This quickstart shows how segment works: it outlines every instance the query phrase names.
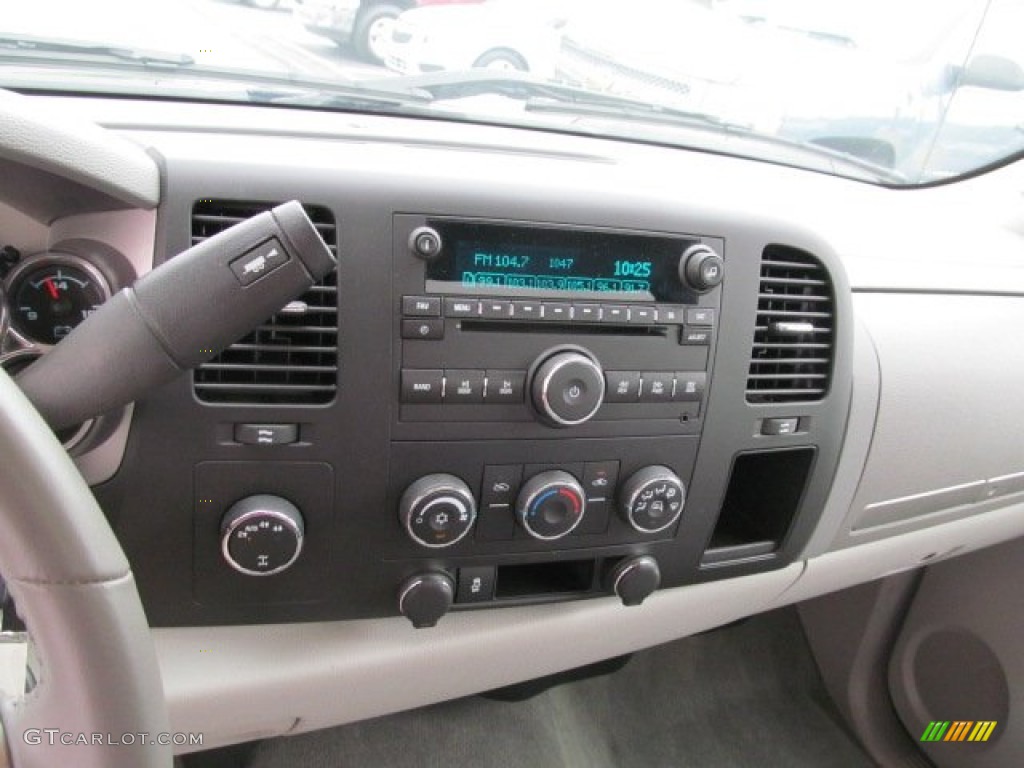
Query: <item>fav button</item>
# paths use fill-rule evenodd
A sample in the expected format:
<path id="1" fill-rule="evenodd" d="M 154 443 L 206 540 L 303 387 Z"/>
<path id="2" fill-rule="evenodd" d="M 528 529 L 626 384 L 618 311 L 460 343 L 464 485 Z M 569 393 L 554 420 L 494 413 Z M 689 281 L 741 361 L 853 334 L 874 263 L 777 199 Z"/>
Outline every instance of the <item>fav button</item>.
<path id="1" fill-rule="evenodd" d="M 416 296 L 404 296 L 402 302 L 402 311 L 405 316 L 412 317 L 440 317 L 441 313 L 441 302 L 440 297 Z"/>

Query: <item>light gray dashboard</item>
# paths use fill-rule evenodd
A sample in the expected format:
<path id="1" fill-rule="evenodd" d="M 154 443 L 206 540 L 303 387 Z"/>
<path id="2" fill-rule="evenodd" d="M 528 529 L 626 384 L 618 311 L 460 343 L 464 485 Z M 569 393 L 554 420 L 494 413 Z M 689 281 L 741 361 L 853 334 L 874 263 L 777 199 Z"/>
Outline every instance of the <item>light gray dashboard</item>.
<path id="1" fill-rule="evenodd" d="M 43 169 L 46 184 L 71 183 L 97 189 L 63 213 L 43 210 L 13 189 L 0 189 L 0 239 L 27 251 L 73 236 L 95 238 L 124 254 L 140 276 L 157 260 L 188 245 L 187 234 L 168 229 L 188 214 L 199 174 L 241 198 L 276 195 L 303 198 L 334 185 L 341 260 L 359 258 L 349 248 L 374 248 L 396 205 L 415 200 L 421 210 L 497 218 L 522 218 L 532 199 L 560 200 L 550 219 L 563 222 L 616 221 L 643 229 L 720 234 L 760 246 L 782 240 L 825 258 L 833 271 L 843 327 L 840 374 L 849 380 L 840 414 L 820 440 L 834 443 L 836 458 L 802 547 L 781 567 L 660 590 L 639 607 L 627 609 L 612 597 L 454 613 L 433 630 L 416 631 L 400 618 L 153 629 L 175 730 L 205 730 L 209 746 L 329 726 L 537 677 L 680 637 L 750 615 L 1011 539 L 1024 533 L 1024 413 L 1024 402 L 1018 397 L 1024 366 L 1018 328 L 1024 327 L 1024 266 L 1020 233 L 993 221 L 989 211 L 1005 204 L 1006 187 L 981 178 L 946 189 L 896 190 L 730 157 L 499 128 L 271 109 L 49 98 L 33 100 L 109 129 Z M 110 479 L 124 459 L 160 446 L 131 443 L 127 415 L 113 435 L 77 460 L 94 485 Z M 146 504 L 120 508 L 114 526 L 129 544 L 145 532 Z M 0 146 L 4 161 L 38 169 L 47 150 L 17 141 Z M 742 389 L 745 361 L 717 363 L 715 397 Z M 335 446 L 340 460 L 371 463 L 387 457 L 361 454 L 358 446 Z M 379 287 L 369 275 L 365 286 L 340 287 L 342 301 Z M 142 406 L 147 425 L 160 424 L 159 398 Z M 732 406 L 711 400 L 704 440 L 710 443 L 716 410 Z M 722 456 L 708 451 L 695 471 L 711 474 Z M 137 571 L 174 568 L 174 562 L 132 563 Z M 155 156 L 163 175 L 157 192 Z"/>

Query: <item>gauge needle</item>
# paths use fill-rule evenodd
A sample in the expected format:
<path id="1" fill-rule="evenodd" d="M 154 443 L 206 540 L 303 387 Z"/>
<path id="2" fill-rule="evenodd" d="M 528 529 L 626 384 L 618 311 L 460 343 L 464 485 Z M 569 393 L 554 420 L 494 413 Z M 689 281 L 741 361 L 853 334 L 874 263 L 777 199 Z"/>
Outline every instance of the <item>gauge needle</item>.
<path id="1" fill-rule="evenodd" d="M 55 300 L 59 298 L 58 290 L 52 279 L 53 278 L 47 278 L 44 282 L 51 297 Z"/>

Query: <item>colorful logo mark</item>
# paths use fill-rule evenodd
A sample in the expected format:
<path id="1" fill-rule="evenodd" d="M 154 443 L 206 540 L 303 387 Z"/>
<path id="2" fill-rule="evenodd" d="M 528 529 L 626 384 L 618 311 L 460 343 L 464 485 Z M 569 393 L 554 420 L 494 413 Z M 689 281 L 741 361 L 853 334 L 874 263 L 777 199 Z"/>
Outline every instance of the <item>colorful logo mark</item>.
<path id="1" fill-rule="evenodd" d="M 987 742 L 997 725 L 997 721 L 931 721 L 921 736 L 920 742 Z"/>

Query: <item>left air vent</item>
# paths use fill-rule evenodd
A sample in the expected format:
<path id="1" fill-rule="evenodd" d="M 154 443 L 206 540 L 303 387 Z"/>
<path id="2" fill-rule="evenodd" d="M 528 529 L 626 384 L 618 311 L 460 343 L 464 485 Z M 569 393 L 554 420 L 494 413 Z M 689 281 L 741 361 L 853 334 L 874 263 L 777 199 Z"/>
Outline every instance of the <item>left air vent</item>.
<path id="1" fill-rule="evenodd" d="M 279 404 L 304 405 L 329 403 L 334 398 L 337 387 L 338 363 L 337 338 L 337 285 L 336 270 L 314 285 L 305 293 L 216 357 L 194 370 L 193 383 L 197 398 L 203 402 L 222 404 Z M 191 221 L 193 245 L 245 219 L 272 208 L 279 203 L 240 201 L 202 200 L 194 204 Z M 337 236 L 335 220 L 330 210 L 321 206 L 304 205 L 305 210 L 332 252 L 337 256 Z"/>

